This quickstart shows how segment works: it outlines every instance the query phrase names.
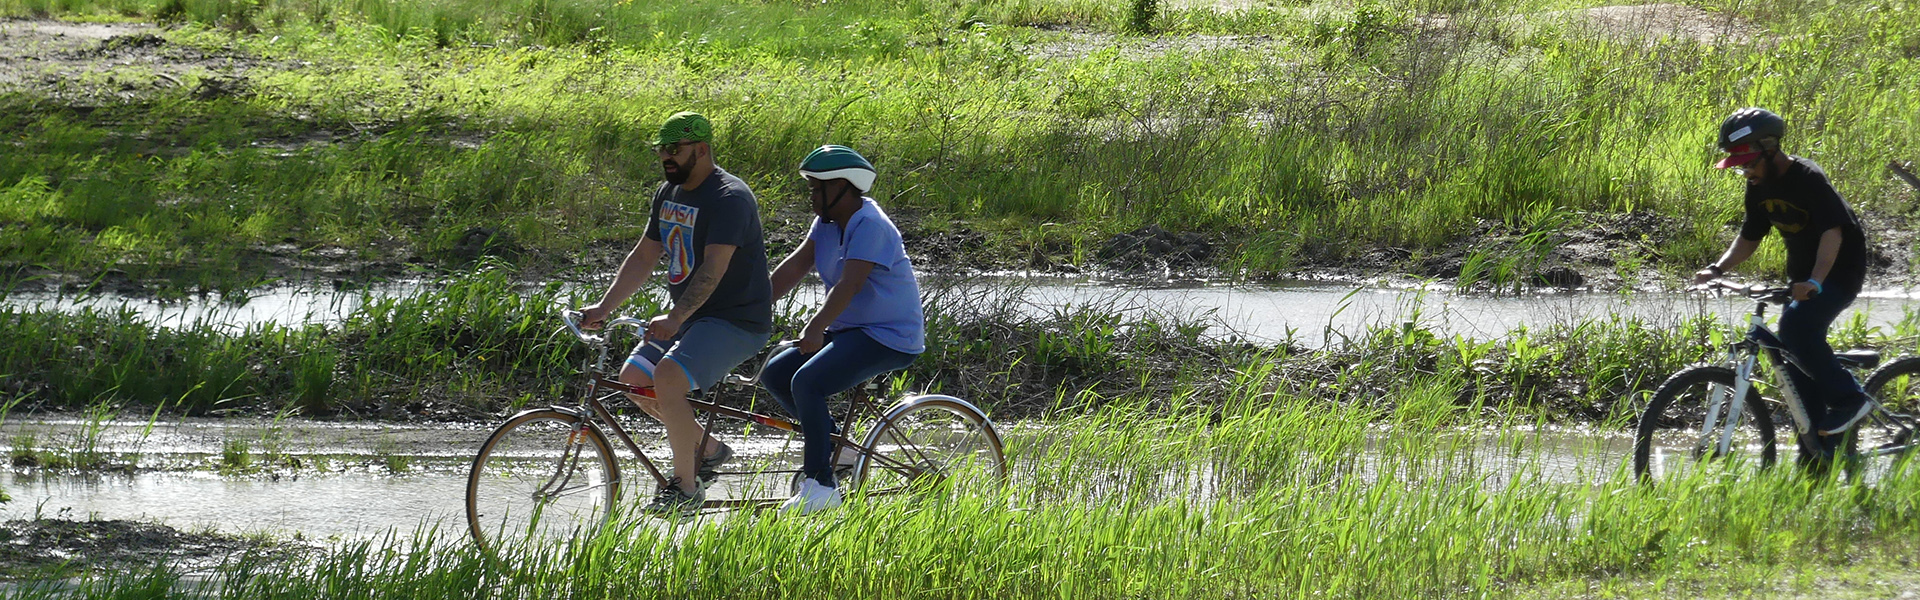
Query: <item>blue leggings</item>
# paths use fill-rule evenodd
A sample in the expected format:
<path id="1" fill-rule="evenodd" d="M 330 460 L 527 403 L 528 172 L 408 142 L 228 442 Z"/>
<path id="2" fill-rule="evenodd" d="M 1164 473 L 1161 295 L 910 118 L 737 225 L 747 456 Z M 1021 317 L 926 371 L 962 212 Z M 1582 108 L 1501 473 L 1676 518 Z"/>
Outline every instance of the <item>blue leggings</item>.
<path id="1" fill-rule="evenodd" d="M 1795 386 L 1804 396 L 1803 402 L 1816 427 L 1826 419 L 1831 408 L 1857 406 L 1853 397 L 1863 395 L 1861 387 L 1849 372 L 1835 359 L 1833 350 L 1827 341 L 1828 328 L 1837 317 L 1855 298 L 1856 293 L 1830 291 L 1788 305 L 1782 312 L 1778 324 L 1778 338 L 1807 371 L 1796 368 L 1786 369 L 1792 378 Z"/>
<path id="2" fill-rule="evenodd" d="M 802 428 L 804 442 L 802 473 L 829 487 L 836 486 L 832 462 L 833 443 L 831 437 L 837 430 L 827 407 L 827 397 L 848 389 L 879 374 L 904 368 L 913 362 L 918 355 L 899 352 L 876 342 L 861 329 L 850 329 L 825 334 L 826 343 L 817 354 L 803 355 L 798 348 L 789 348 L 769 361 L 760 378 L 761 383 L 789 413 L 797 417 Z"/>

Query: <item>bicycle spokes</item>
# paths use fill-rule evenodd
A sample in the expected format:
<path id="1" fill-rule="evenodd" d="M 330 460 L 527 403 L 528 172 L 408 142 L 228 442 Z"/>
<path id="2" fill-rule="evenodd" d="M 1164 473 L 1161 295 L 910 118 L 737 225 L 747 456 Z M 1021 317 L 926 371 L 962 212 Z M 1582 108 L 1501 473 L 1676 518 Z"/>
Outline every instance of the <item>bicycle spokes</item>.
<path id="1" fill-rule="evenodd" d="M 872 438 L 874 444 L 863 471 L 863 485 L 869 493 L 887 493 L 918 489 L 949 489 L 972 486 L 972 482 L 998 481 L 1004 463 L 997 441 L 975 414 L 960 406 L 935 403 L 892 415 Z"/>
<path id="2" fill-rule="evenodd" d="M 566 486 L 577 475 L 581 475 L 579 468 L 579 459 L 584 446 L 582 429 L 577 428 L 569 434 L 561 455 L 557 458 L 554 471 L 548 478 L 546 483 L 533 491 L 533 498 L 537 503 L 598 486 L 590 484 L 570 492 Z"/>
<path id="3" fill-rule="evenodd" d="M 468 514 L 470 531 L 485 549 L 496 549 L 498 543 L 519 539 L 556 539 L 605 523 L 618 493 L 619 473 L 604 437 L 573 414 L 550 410 L 537 410 L 517 415 L 495 431 L 476 458 L 468 483 Z"/>

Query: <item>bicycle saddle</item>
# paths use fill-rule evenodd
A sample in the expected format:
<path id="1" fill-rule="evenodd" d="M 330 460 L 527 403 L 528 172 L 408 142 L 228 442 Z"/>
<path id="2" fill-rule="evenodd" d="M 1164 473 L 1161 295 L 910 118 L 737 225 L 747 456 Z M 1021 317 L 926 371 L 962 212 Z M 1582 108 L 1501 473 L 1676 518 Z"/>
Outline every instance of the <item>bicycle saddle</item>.
<path id="1" fill-rule="evenodd" d="M 1864 369 L 1870 369 L 1878 366 L 1881 358 L 1878 351 L 1870 350 L 1850 350 L 1835 353 L 1836 359 L 1846 366 Z"/>

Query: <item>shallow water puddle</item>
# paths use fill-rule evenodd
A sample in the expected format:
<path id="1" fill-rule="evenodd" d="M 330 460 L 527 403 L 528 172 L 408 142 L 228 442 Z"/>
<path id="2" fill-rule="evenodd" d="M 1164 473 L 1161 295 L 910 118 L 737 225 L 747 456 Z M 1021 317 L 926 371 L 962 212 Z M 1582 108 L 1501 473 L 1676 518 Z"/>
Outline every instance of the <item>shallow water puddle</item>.
<path id="1" fill-rule="evenodd" d="M 0 470 L 0 484 L 14 499 L 0 506 L 0 519 L 46 517 L 155 520 L 180 529 L 212 528 L 231 533 L 299 534 L 308 538 L 360 538 L 438 527 L 444 538 L 465 539 L 464 494 L 470 458 L 489 434 L 492 426 L 397 426 L 288 421 L 192 419 L 148 425 L 142 422 L 10 421 L 0 426 L 0 434 L 18 443 L 22 435 L 32 435 L 42 452 L 67 453 L 89 446 L 123 469 L 91 473 L 17 467 Z M 736 449 L 735 465 L 793 465 L 798 460 L 800 443 L 783 435 L 741 436 L 722 431 L 719 436 Z M 722 497 L 784 495 L 790 475 L 724 478 L 709 492 Z M 621 494 L 626 502 L 644 499 L 654 485 L 640 463 L 626 459 L 621 466 L 628 486 Z M 663 431 L 627 424 L 636 441 L 661 440 L 643 447 L 652 456 L 666 456 Z M 246 444 L 249 468 L 222 473 L 236 442 Z"/>
<path id="2" fill-rule="evenodd" d="M 1217 335 L 1236 333 L 1256 341 L 1323 344 L 1329 336 L 1354 335 L 1373 325 L 1399 325 L 1411 320 L 1442 333 L 1489 339 L 1522 327 L 1534 328 L 1574 323 L 1615 314 L 1663 324 L 1708 313 L 1734 318 L 1750 311 L 1753 303 L 1744 299 L 1666 292 L 1609 293 L 1569 292 L 1498 296 L 1391 287 L 1320 284 L 1235 285 L 1194 282 L 1145 286 L 1092 279 L 1000 276 L 950 281 L 931 279 L 924 290 L 929 302 L 947 302 L 962 310 L 978 310 L 1003 302 L 1026 315 L 1043 317 L 1067 307 L 1088 307 L 1125 316 L 1149 313 L 1200 319 Z M 238 328 L 264 323 L 291 325 L 338 322 L 372 299 L 398 297 L 418 293 L 420 284 L 393 284 L 363 291 L 343 292 L 298 288 L 261 290 L 245 298 L 162 301 L 108 295 L 76 297 L 44 293 L 15 293 L 0 299 L 0 304 L 25 309 L 72 311 L 85 309 L 128 310 L 152 322 L 167 326 L 212 326 Z M 1861 313 L 1869 326 L 1895 324 L 1920 306 L 1920 296 L 1906 290 L 1876 290 L 1865 293 L 1842 318 Z M 782 303 L 785 311 L 818 305 L 820 291 L 814 282 Z"/>
<path id="3" fill-rule="evenodd" d="M 492 430 L 490 425 L 392 425 L 246 419 L 186 419 L 156 423 L 10 420 L 0 426 L 0 434 L 17 446 L 30 435 L 42 452 L 67 453 L 91 447 L 119 469 L 90 473 L 19 467 L 0 469 L 0 484 L 14 499 L 0 506 L 0 519 L 48 517 L 152 520 L 185 530 L 212 529 L 228 533 L 264 533 L 319 539 L 402 535 L 437 528 L 442 541 L 465 540 L 465 487 L 470 458 Z M 1329 454 L 1302 447 L 1284 469 L 1308 469 L 1311 473 L 1262 469 L 1263 460 L 1231 455 L 1233 448 L 1165 448 L 1165 464 L 1106 464 L 1101 457 L 1045 458 L 1056 444 L 1088 444 L 1062 426 L 1024 423 L 1003 427 L 1012 478 L 1038 502 L 1207 501 L 1271 493 L 1270 484 L 1436 480 L 1493 493 L 1517 485 L 1590 485 L 1624 478 L 1632 447 L 1631 434 L 1589 427 L 1481 428 L 1402 435 L 1385 426 L 1370 427 L 1356 446 Z M 737 451 L 733 469 L 793 469 L 802 444 L 790 435 L 732 429 L 717 434 Z M 709 498 L 785 497 L 792 474 L 777 474 L 723 477 L 709 492 Z M 644 502 L 654 485 L 643 467 L 621 446 L 622 502 Z M 666 457 L 663 430 L 629 421 L 629 430 L 651 456 Z M 1656 458 L 1690 463 L 1685 435 L 1661 438 Z M 244 444 L 250 467 L 231 469 L 233 451 Z M 1794 462 L 1791 441 L 1782 438 L 1780 462 L 1785 469 Z M 1155 456 L 1154 450 L 1116 449 L 1118 456 Z M 1887 461 L 1875 461 L 1868 482 L 1884 473 Z M 1153 444 L 1144 440 L 1117 440 L 1107 443 Z"/>
<path id="4" fill-rule="evenodd" d="M 98 436 L 102 450 L 145 467 L 187 470 L 137 470 L 131 473 L 75 473 L 36 469 L 0 469 L 0 482 L 15 500 L 0 506 L 4 518 L 59 517 L 154 520 L 181 529 L 210 528 L 232 533 L 262 532 L 313 539 L 374 537 L 392 532 L 407 535 L 437 526 L 442 539 L 465 540 L 464 501 L 467 460 L 488 432 L 480 427 L 375 427 L 310 422 L 194 421 L 158 424 L 142 439 L 143 423 L 111 423 Z M 1425 459 L 1419 468 L 1423 477 L 1445 477 L 1493 491 L 1517 483 L 1578 483 L 1610 479 L 1625 459 L 1632 440 L 1624 435 L 1578 429 L 1521 432 L 1460 431 L 1454 448 Z M 1199 464 L 1147 471 L 1152 481 L 1142 481 L 1117 468 L 1111 476 L 1080 472 L 1072 490 L 1042 491 L 1038 498 L 1071 502 L 1145 493 L 1143 500 L 1229 497 L 1241 493 L 1246 474 Z M 284 455 L 304 457 L 304 468 L 266 467 L 237 476 L 216 473 L 226 440 L 255 439 L 262 435 L 290 435 Z M 738 453 L 737 465 L 771 465 L 786 469 L 797 463 L 800 444 L 781 435 L 744 437 L 722 434 Z M 1388 431 L 1371 434 L 1367 447 L 1336 474 L 1368 480 L 1405 462 Z M 722 478 L 709 497 L 783 497 L 790 474 Z M 1053 442 L 1049 427 L 1007 427 L 1008 445 L 1025 453 L 1039 452 Z M 642 501 L 652 486 L 642 466 L 628 459 L 621 467 L 629 486 L 622 493 L 624 503 Z M 9 423 L 0 431 L 8 436 L 36 430 L 52 439 L 72 433 L 72 422 Z M 1014 478 L 1032 478 L 1034 465 L 1019 453 L 1011 457 Z M 396 458 L 405 466 L 399 472 L 389 467 Z M 657 440 L 658 431 L 635 434 Z"/>

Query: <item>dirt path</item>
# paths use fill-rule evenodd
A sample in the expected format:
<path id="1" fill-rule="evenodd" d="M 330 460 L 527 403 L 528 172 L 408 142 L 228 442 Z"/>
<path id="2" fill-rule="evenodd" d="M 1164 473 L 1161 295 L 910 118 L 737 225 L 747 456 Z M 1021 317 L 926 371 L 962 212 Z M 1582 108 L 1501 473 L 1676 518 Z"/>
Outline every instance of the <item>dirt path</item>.
<path id="1" fill-rule="evenodd" d="M 0 20 L 0 92 L 31 91 L 71 103 L 77 108 L 134 100 L 154 90 L 189 86 L 197 97 L 208 98 L 234 93 L 246 71 L 259 65 L 255 59 L 222 50 L 205 50 L 175 44 L 164 39 L 154 25 L 134 23 L 74 23 L 51 20 Z"/>

